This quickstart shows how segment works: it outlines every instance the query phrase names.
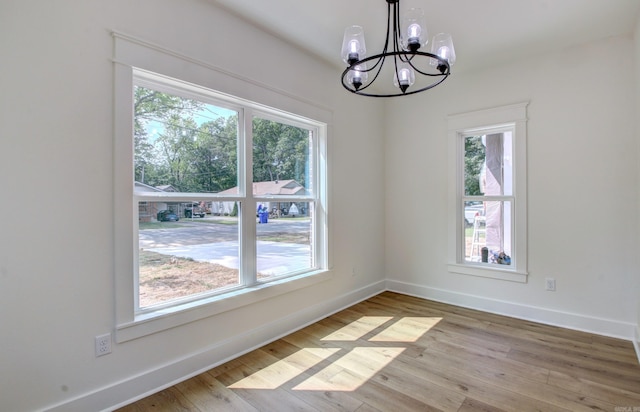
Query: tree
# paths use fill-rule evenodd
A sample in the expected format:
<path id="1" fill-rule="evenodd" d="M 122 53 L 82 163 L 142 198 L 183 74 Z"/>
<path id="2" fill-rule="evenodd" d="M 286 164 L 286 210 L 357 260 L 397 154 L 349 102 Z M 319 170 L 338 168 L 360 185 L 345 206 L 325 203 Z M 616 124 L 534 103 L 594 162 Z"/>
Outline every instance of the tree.
<path id="1" fill-rule="evenodd" d="M 237 185 L 237 115 L 226 118 L 219 118 L 213 121 L 202 124 L 198 130 L 192 160 L 193 173 L 201 192 L 218 192 L 233 187 Z"/>
<path id="2" fill-rule="evenodd" d="M 153 136 L 149 136 L 148 129 L 151 124 L 157 124 L 163 127 L 168 123 L 169 119 L 187 115 L 192 116 L 204 105 L 200 102 L 171 95 L 136 85 L 134 89 L 134 142 L 135 180 L 146 183 L 151 179 L 158 179 L 157 166 L 157 154 L 154 148 Z"/>
<path id="3" fill-rule="evenodd" d="M 464 183 L 465 183 L 465 195 L 475 196 L 482 195 L 480 184 L 480 177 L 485 158 L 485 147 L 482 143 L 482 136 L 473 136 L 464 138 L 465 146 Z"/>
<path id="4" fill-rule="evenodd" d="M 295 179 L 304 186 L 306 179 L 305 174 L 308 160 L 309 140 L 309 131 L 304 129 L 264 119 L 256 118 L 253 121 L 253 182 Z"/>
<path id="5" fill-rule="evenodd" d="M 135 180 L 152 186 L 171 185 L 181 192 L 215 193 L 237 186 L 238 166 L 238 115 L 211 105 L 137 86 L 134 95 L 134 124 Z M 308 177 L 310 134 L 309 130 L 255 117 L 253 121 L 253 178 L 255 182 L 293 179 L 304 185 Z"/>

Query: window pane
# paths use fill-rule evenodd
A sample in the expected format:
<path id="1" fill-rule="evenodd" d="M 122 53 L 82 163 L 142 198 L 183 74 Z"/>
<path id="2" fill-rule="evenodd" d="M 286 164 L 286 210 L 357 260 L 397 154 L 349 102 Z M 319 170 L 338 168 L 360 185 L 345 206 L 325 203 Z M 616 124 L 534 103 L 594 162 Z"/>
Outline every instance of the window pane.
<path id="1" fill-rule="evenodd" d="M 237 213 L 238 207 L 232 202 L 215 202 L 216 206 L 205 200 L 189 202 L 139 202 L 139 221 L 139 306 L 142 308 L 189 296 L 239 286 L 238 258 L 239 254 Z M 215 207 L 221 207 L 220 203 L 228 203 L 221 206 L 233 212 L 225 215 L 215 211 Z"/>
<path id="2" fill-rule="evenodd" d="M 312 192 L 312 183 L 310 154 L 312 134 L 310 130 L 256 117 L 253 121 L 253 194 L 257 196 L 286 195 L 304 195 Z"/>
<path id="3" fill-rule="evenodd" d="M 472 221 L 464 227 L 465 235 L 465 262 L 479 262 L 511 265 L 512 247 L 512 213 L 510 201 L 486 201 L 484 202 L 465 202 L 465 221 Z"/>
<path id="4" fill-rule="evenodd" d="M 511 132 L 507 132 L 476 136 L 467 136 L 464 140 L 465 145 L 464 160 L 464 174 L 465 196 L 471 196 L 485 195 L 490 196 L 512 195 L 512 188 L 513 178 L 511 158 L 512 148 Z"/>
<path id="5" fill-rule="evenodd" d="M 263 202 L 258 204 L 257 221 L 257 262 L 258 280 L 264 280 L 310 269 L 315 267 L 312 245 L 313 217 L 313 202 Z"/>
<path id="6" fill-rule="evenodd" d="M 134 92 L 134 161 L 135 181 L 159 191 L 215 193 L 237 187 L 237 165 L 238 113 L 234 111 L 195 100 L 160 92 L 146 87 L 136 86 Z"/>

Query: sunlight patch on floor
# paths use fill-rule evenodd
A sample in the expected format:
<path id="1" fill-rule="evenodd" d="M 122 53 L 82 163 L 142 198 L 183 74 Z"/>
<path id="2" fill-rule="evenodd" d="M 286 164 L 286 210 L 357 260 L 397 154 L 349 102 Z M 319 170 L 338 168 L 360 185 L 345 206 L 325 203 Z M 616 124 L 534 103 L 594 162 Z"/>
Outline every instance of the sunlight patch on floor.
<path id="1" fill-rule="evenodd" d="M 276 389 L 303 374 L 311 374 L 310 370 L 323 362 L 328 365 L 291 389 L 296 390 L 329 391 L 354 391 L 381 371 L 404 351 L 405 347 L 398 347 L 398 343 L 408 343 L 415 342 L 443 319 L 439 317 L 406 317 L 396 318 L 389 316 L 364 316 L 320 339 L 324 341 L 346 342 L 359 341 L 350 349 L 343 344 L 338 348 L 304 348 L 242 379 L 228 387 L 232 389 Z M 372 346 L 362 346 L 364 337 L 383 327 L 379 333 L 367 340 Z M 385 346 L 384 343 L 388 343 L 393 346 Z M 392 319 L 398 319 L 391 324 Z"/>
<path id="2" fill-rule="evenodd" d="M 370 379 L 403 352 L 406 348 L 366 347 L 356 347 L 350 352 L 333 363 L 318 373 L 293 388 L 293 390 L 336 391 L 354 391 Z"/>
<path id="3" fill-rule="evenodd" d="M 307 370 L 338 352 L 340 348 L 305 348 L 260 370 L 228 387 L 234 389 L 275 389 L 296 377 Z"/>
<path id="4" fill-rule="evenodd" d="M 381 332 L 368 340 L 374 342 L 415 342 L 419 339 L 443 318 L 437 317 L 403 317 L 395 323 L 386 328 Z"/>
<path id="5" fill-rule="evenodd" d="M 393 318 L 394 317 L 380 316 L 364 316 L 359 319 L 339 329 L 327 336 L 321 339 L 323 341 L 355 341 L 379 327 Z"/>

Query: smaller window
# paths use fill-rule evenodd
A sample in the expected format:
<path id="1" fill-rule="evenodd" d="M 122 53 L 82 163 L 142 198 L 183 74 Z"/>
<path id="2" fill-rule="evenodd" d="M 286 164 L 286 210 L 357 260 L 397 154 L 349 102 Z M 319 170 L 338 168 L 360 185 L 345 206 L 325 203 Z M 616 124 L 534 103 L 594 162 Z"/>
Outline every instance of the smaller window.
<path id="1" fill-rule="evenodd" d="M 506 265 L 510 265 L 513 248 L 512 232 L 514 228 L 512 207 L 514 200 L 512 188 L 513 184 L 512 144 L 512 130 L 499 131 L 493 130 L 485 134 L 476 133 L 469 136 L 463 136 L 464 142 L 463 162 L 464 194 L 460 200 L 464 209 L 464 261 Z"/>
<path id="2" fill-rule="evenodd" d="M 460 273 L 526 282 L 526 104 L 523 104 L 453 116 L 449 116 L 450 151 L 455 167 L 450 170 L 452 212 L 450 218 L 450 271 Z"/>

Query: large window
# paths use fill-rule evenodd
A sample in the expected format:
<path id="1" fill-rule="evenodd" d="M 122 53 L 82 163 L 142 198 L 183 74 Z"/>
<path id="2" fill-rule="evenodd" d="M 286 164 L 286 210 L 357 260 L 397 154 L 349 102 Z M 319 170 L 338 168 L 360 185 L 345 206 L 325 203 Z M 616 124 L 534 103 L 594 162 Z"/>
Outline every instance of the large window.
<path id="1" fill-rule="evenodd" d="M 158 331 L 316 283 L 326 277 L 328 266 L 326 148 L 326 123 L 292 113 L 290 98 L 278 96 L 272 101 L 288 103 L 288 111 L 256 103 L 189 82 L 135 67 L 138 53 L 122 54 L 133 62 L 116 65 L 116 258 L 117 340 L 122 341 Z M 155 59 L 179 70 L 189 63 L 197 69 L 197 63 L 157 49 Z M 115 36 L 124 51 L 129 47 L 151 53 L 144 45 Z M 207 80 L 220 74 L 207 67 Z M 249 86 L 268 97 L 271 92 Z M 227 76 L 225 84 L 238 80 Z"/>
<path id="2" fill-rule="evenodd" d="M 450 271 L 454 272 L 526 282 L 526 105 L 523 104 L 453 116 L 449 116 L 450 150 L 455 168 L 450 171 L 452 191 L 450 197 L 453 204 L 450 228 L 452 232 L 450 244 Z"/>

